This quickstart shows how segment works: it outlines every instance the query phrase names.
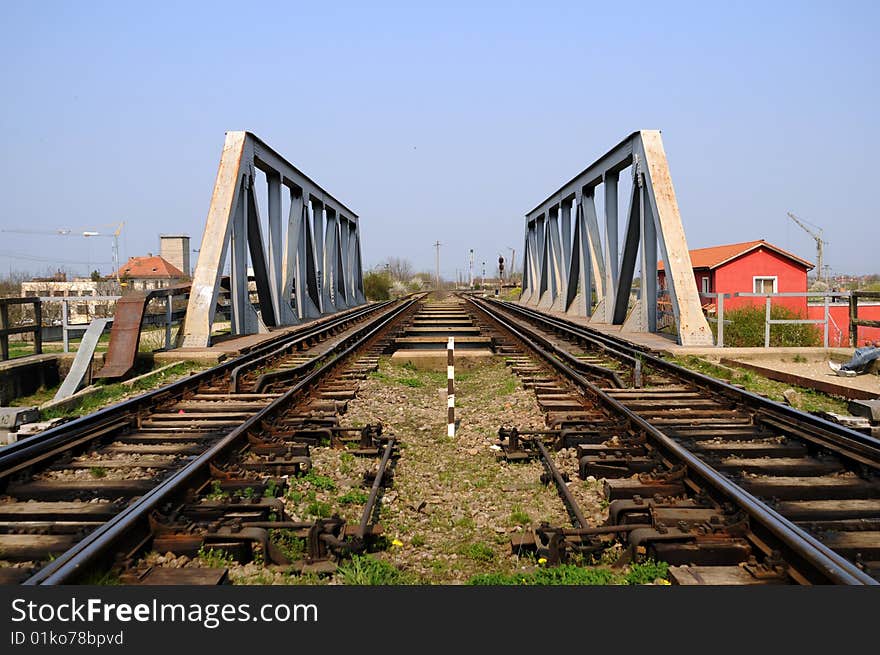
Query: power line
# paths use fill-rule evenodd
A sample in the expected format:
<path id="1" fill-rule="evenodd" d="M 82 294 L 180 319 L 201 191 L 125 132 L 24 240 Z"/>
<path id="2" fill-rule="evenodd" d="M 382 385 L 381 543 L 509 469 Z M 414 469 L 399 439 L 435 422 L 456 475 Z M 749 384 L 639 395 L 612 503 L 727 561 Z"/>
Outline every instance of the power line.
<path id="1" fill-rule="evenodd" d="M 49 263 L 70 264 L 81 264 L 90 265 L 94 264 L 101 265 L 108 265 L 113 262 L 99 261 L 71 260 L 52 258 L 48 258 L 26 255 L 22 255 L 17 253 L 5 251 L 0 251 L 0 257 L 6 257 L 11 259 Z"/>

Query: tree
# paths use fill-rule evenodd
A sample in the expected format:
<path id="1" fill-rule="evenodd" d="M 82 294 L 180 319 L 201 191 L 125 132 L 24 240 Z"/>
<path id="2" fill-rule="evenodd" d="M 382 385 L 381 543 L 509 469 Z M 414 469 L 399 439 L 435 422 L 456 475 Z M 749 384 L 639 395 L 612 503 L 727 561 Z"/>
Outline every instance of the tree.
<path id="1" fill-rule="evenodd" d="M 90 275 L 90 279 L 95 282 L 101 281 L 102 277 L 101 273 L 97 270 L 93 270 Z"/>
<path id="2" fill-rule="evenodd" d="M 388 257 L 379 267 L 386 269 L 392 278 L 397 281 L 406 282 L 412 277 L 413 271 L 411 263 L 405 259 L 397 257 Z"/>
<path id="3" fill-rule="evenodd" d="M 378 301 L 390 299 L 390 291 L 392 284 L 391 278 L 387 273 L 379 271 L 370 271 L 363 276 L 365 294 L 368 300 L 374 300 Z"/>

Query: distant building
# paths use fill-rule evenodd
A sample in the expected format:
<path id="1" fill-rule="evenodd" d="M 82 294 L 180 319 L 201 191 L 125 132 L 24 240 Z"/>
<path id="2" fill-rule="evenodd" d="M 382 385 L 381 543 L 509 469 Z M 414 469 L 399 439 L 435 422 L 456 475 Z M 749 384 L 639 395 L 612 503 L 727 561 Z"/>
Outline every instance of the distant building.
<path id="1" fill-rule="evenodd" d="M 89 278 L 78 278 L 68 281 L 65 274 L 57 274 L 50 278 L 36 278 L 21 283 L 21 297 L 38 297 L 77 298 L 68 303 L 68 319 L 70 323 L 88 323 L 94 318 L 105 318 L 113 315 L 115 300 L 89 300 L 88 297 L 97 296 L 120 296 L 121 290 L 115 279 L 105 279 L 93 280 Z M 43 302 L 44 322 L 49 323 L 60 319 L 62 310 L 60 302 Z M 26 306 L 24 312 L 31 314 L 33 310 Z"/>
<path id="2" fill-rule="evenodd" d="M 148 291 L 173 286 L 183 281 L 186 277 L 182 271 L 162 257 L 149 254 L 145 257 L 132 257 L 119 269 L 118 274 L 124 290 L 144 290 Z"/>
<path id="3" fill-rule="evenodd" d="M 190 237 L 187 235 L 178 234 L 176 235 L 160 235 L 160 256 L 175 267 L 182 272 L 184 277 L 190 277 L 191 273 L 190 262 Z"/>
<path id="4" fill-rule="evenodd" d="M 698 290 L 703 294 L 764 293 L 807 292 L 807 272 L 815 267 L 812 263 L 763 240 L 747 242 L 690 250 L 690 258 Z M 773 305 L 784 305 L 806 316 L 807 306 L 807 297 L 775 298 Z M 752 304 L 764 304 L 763 298 L 726 298 L 725 303 L 726 309 Z M 658 284 L 661 289 L 666 289 L 665 269 L 662 261 L 658 263 Z M 715 305 L 715 299 L 703 297 L 703 305 Z"/>

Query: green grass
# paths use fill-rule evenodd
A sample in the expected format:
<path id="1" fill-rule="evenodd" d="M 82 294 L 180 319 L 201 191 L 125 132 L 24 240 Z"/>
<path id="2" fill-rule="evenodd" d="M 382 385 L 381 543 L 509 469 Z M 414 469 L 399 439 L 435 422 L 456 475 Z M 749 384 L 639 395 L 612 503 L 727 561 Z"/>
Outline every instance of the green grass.
<path id="1" fill-rule="evenodd" d="M 9 346 L 9 350 L 10 358 L 14 358 L 33 355 L 35 354 L 34 345 L 32 341 L 10 341 Z M 63 353 L 63 342 L 60 341 L 56 342 L 44 342 L 42 345 L 43 354 Z M 109 332 L 101 336 L 96 348 L 96 352 L 105 352 L 108 347 L 110 337 Z M 70 353 L 76 353 L 81 342 L 81 338 L 69 340 L 69 349 Z M 164 343 L 164 328 L 162 328 L 163 345 Z"/>
<path id="2" fill-rule="evenodd" d="M 84 576 L 80 584 L 99 586 L 114 586 L 123 585 L 117 572 L 111 571 L 102 572 L 100 571 L 95 571 Z"/>
<path id="3" fill-rule="evenodd" d="M 295 536 L 294 530 L 278 529 L 269 529 L 269 537 L 273 544 L 292 562 L 302 559 L 306 551 L 306 540 Z"/>
<path id="4" fill-rule="evenodd" d="M 309 483 L 314 488 L 327 491 L 335 491 L 337 487 L 335 482 L 332 478 L 314 473 L 314 471 L 309 471 L 309 473 L 302 477 L 300 481 Z"/>
<path id="5" fill-rule="evenodd" d="M 499 395 L 509 395 L 515 392 L 517 384 L 517 379 L 511 376 L 503 382 L 499 391 Z"/>
<path id="6" fill-rule="evenodd" d="M 368 494 L 359 490 L 351 490 L 340 496 L 337 500 L 341 504 L 364 504 L 368 499 Z"/>
<path id="7" fill-rule="evenodd" d="M 648 584 L 652 583 L 655 579 L 665 579 L 667 575 L 669 565 L 665 562 L 656 562 L 652 560 L 647 560 L 643 562 L 631 564 L 628 572 L 625 576 L 627 583 L 631 585 Z"/>
<path id="8" fill-rule="evenodd" d="M 224 551 L 211 548 L 206 548 L 204 545 L 199 548 L 198 556 L 207 567 L 212 568 L 226 568 L 230 566 L 234 563 L 234 558 Z"/>
<path id="9" fill-rule="evenodd" d="M 230 496 L 230 494 L 222 489 L 222 483 L 218 480 L 214 480 L 211 484 L 211 491 L 206 495 L 207 499 L 212 500 L 220 501 L 228 499 Z"/>
<path id="10" fill-rule="evenodd" d="M 11 405 L 22 407 L 39 406 L 53 399 L 60 385 L 52 387 L 42 387 L 32 394 L 15 398 L 10 401 Z"/>
<path id="11" fill-rule="evenodd" d="M 355 456 L 348 452 L 342 452 L 339 457 L 340 463 L 339 469 L 341 473 L 347 474 L 351 472 L 354 468 Z"/>
<path id="12" fill-rule="evenodd" d="M 491 573 L 475 575 L 468 580 L 467 585 L 478 585 L 506 586 L 515 585 L 538 586 L 603 585 L 632 585 L 647 584 L 659 578 L 664 580 L 669 566 L 663 562 L 648 562 L 633 564 L 628 572 L 623 573 L 604 567 L 582 567 L 568 564 L 552 567 L 540 568 L 528 573 Z"/>
<path id="13" fill-rule="evenodd" d="M 416 581 L 412 575 L 401 570 L 389 563 L 369 555 L 354 555 L 350 561 L 339 566 L 338 572 L 344 585 L 353 586 L 400 585 L 414 584 Z"/>
<path id="14" fill-rule="evenodd" d="M 314 501 L 309 504 L 306 509 L 308 514 L 321 518 L 327 518 L 331 516 L 332 509 L 329 503 L 318 501 Z"/>
<path id="15" fill-rule="evenodd" d="M 800 401 L 797 408 L 807 412 L 824 411 L 848 414 L 847 402 L 826 395 L 820 392 L 768 379 L 751 371 L 738 368 L 730 368 L 714 364 L 693 355 L 672 358 L 673 362 L 686 368 L 720 379 L 743 386 L 746 390 L 766 396 L 774 401 L 783 402 L 783 392 L 789 389 L 794 389 L 800 396 Z"/>
<path id="16" fill-rule="evenodd" d="M 446 381 L 446 374 L 435 371 L 418 369 L 412 362 L 407 361 L 402 364 L 388 366 L 385 372 L 376 371 L 370 375 L 385 382 L 392 382 L 413 388 L 420 388 L 425 386 L 430 383 L 438 383 Z"/>
<path id="17" fill-rule="evenodd" d="M 531 517 L 519 507 L 515 506 L 511 512 L 510 517 L 510 521 L 512 525 L 529 525 L 531 522 Z"/>
<path id="18" fill-rule="evenodd" d="M 495 560 L 496 554 L 492 548 L 483 542 L 477 542 L 466 545 L 460 548 L 459 553 L 474 561 L 481 562 L 490 562 Z"/>
<path id="19" fill-rule="evenodd" d="M 100 479 L 106 477 L 107 472 L 104 467 L 97 466 L 89 467 L 89 471 L 92 477 Z"/>
<path id="20" fill-rule="evenodd" d="M 466 516 L 454 521 L 453 526 L 458 528 L 469 529 L 474 529 L 476 526 L 474 519 Z"/>
<path id="21" fill-rule="evenodd" d="M 280 487 L 278 483 L 275 479 L 271 478 L 267 482 L 264 490 L 263 497 L 269 498 L 273 498 L 277 496 Z"/>
<path id="22" fill-rule="evenodd" d="M 41 411 L 41 420 L 48 420 L 53 418 L 72 417 L 88 414 L 118 401 L 127 396 L 133 396 L 165 385 L 182 375 L 203 369 L 204 365 L 199 363 L 186 361 L 178 363 L 155 375 L 130 385 L 120 383 L 96 384 L 100 387 L 96 392 L 84 398 L 76 404 L 69 406 L 49 409 Z M 33 402 L 33 397 L 19 398 L 16 402 L 23 404 L 40 404 Z"/>
<path id="23" fill-rule="evenodd" d="M 417 534 L 411 538 L 410 542 L 413 547 L 420 547 L 426 544 L 426 539 L 423 535 Z"/>

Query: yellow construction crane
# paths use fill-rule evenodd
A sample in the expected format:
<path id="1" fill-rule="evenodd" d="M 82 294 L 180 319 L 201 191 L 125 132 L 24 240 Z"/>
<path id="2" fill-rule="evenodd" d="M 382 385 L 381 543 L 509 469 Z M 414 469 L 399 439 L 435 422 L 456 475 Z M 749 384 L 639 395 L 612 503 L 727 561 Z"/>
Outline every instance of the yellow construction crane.
<path id="1" fill-rule="evenodd" d="M 787 215 L 800 227 L 806 232 L 816 241 L 817 257 L 816 280 L 825 280 L 823 264 L 824 256 L 824 246 L 829 243 L 822 238 L 823 229 L 803 219 L 799 218 L 791 212 L 787 212 Z M 806 226 L 811 225 L 818 233 Z"/>
<path id="2" fill-rule="evenodd" d="M 88 237 L 96 237 L 98 236 L 113 237 L 113 251 L 114 273 L 118 283 L 120 282 L 119 269 L 119 255 L 118 238 L 124 225 L 124 221 L 104 225 L 100 227 L 116 227 L 116 230 L 112 233 L 104 233 L 96 231 L 83 231 L 81 236 Z"/>

